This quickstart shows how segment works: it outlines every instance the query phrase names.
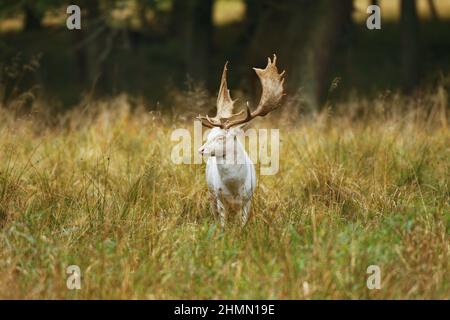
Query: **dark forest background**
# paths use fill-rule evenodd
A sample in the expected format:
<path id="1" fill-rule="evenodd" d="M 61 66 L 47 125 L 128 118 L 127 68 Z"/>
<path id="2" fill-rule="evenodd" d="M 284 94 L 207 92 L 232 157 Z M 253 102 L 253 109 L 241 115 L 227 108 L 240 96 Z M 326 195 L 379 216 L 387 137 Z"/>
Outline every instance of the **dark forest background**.
<path id="1" fill-rule="evenodd" d="M 409 95 L 416 95 L 439 84 L 448 85 L 450 42 L 449 0 L 354 1 L 350 0 L 137 0 L 80 0 L 74 1 L 54 0 L 1 0 L 0 5 L 0 97 L 4 106 L 19 96 L 28 101 L 39 98 L 56 101 L 62 110 L 77 104 L 87 96 L 103 97 L 125 93 L 145 99 L 150 106 L 169 99 L 173 89 L 185 90 L 198 85 L 213 94 L 217 91 L 220 73 L 225 61 L 230 60 L 229 80 L 237 95 L 256 95 L 259 87 L 251 66 L 265 66 L 267 56 L 278 53 L 280 68 L 287 70 L 288 93 L 301 95 L 307 106 L 319 109 L 325 102 L 345 98 L 353 94 L 374 96 L 387 91 L 401 91 Z M 366 7 L 373 3 L 382 5 L 382 29 L 370 31 L 366 27 Z M 82 10 L 82 30 L 69 31 L 66 27 L 66 8 L 68 4 L 78 4 Z M 386 2 L 395 3 L 395 12 L 385 10 L 383 6 Z"/>

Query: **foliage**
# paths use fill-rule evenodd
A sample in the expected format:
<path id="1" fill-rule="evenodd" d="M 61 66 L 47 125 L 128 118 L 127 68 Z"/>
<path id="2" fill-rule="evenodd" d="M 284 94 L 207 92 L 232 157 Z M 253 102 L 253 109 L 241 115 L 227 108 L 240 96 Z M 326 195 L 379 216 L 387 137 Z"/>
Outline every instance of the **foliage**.
<path id="1" fill-rule="evenodd" d="M 55 8 L 69 2 L 65 0 L 3 0 L 0 4 L 0 12 L 3 16 L 7 16 L 12 13 L 16 13 L 21 11 L 24 7 L 29 6 L 33 8 L 37 13 L 44 14 L 47 10 Z"/>

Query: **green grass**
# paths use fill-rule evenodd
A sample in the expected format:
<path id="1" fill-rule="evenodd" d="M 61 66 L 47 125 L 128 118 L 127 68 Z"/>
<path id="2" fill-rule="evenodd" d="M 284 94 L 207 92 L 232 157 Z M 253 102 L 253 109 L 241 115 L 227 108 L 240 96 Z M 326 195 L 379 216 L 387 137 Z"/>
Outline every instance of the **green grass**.
<path id="1" fill-rule="evenodd" d="M 131 108 L 128 100 L 120 98 L 91 104 L 88 111 L 75 110 L 60 118 L 60 124 L 49 126 L 40 114 L 19 118 L 5 108 L 0 111 L 0 298 L 91 299 L 165 298 L 282 299 L 430 298 L 447 299 L 450 295 L 449 262 L 449 238 L 450 204 L 449 182 L 450 136 L 444 109 L 425 117 L 423 101 L 436 101 L 432 98 L 415 102 L 401 98 L 372 101 L 351 101 L 341 106 L 346 115 L 291 116 L 298 107 L 294 101 L 283 107 L 285 111 L 271 116 L 270 127 L 279 128 L 282 140 L 279 173 L 274 176 L 261 176 L 253 203 L 252 217 L 246 229 L 231 225 L 223 232 L 215 223 L 210 213 L 203 165 L 173 165 L 170 159 L 172 130 L 179 127 L 192 128 L 192 122 Z M 82 274 L 82 290 L 66 289 L 66 267 L 73 264 L 80 266 Z M 382 281 L 380 290 L 368 290 L 366 269 L 371 264 L 380 265 Z M 355 119 L 351 113 L 359 107 L 369 114 Z M 414 104 L 410 111 L 393 112 Z"/>

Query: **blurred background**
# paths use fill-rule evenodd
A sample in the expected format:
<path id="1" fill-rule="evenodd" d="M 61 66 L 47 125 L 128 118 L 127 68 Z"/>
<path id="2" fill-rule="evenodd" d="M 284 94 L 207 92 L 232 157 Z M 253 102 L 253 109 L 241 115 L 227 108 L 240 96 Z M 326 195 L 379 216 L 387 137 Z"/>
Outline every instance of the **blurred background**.
<path id="1" fill-rule="evenodd" d="M 0 5 L 0 101 L 4 107 L 18 99 L 25 107 L 37 99 L 50 101 L 54 111 L 65 110 L 78 104 L 87 97 L 106 97 L 126 93 L 142 100 L 153 109 L 170 100 L 174 91 L 198 88 L 209 95 L 217 92 L 221 70 L 225 61 L 230 60 L 229 82 L 235 96 L 258 96 L 259 85 L 251 67 L 263 67 L 268 56 L 277 53 L 279 57 L 279 67 L 287 71 L 288 94 L 301 94 L 305 106 L 318 110 L 328 102 L 343 99 L 356 94 L 371 97 L 387 91 L 396 91 L 415 96 L 439 84 L 448 87 L 450 64 L 450 0 L 283 0 L 80 0 L 76 1 L 54 0 L 1 0 Z M 69 4 L 78 4 L 82 11 L 81 30 L 69 31 L 66 27 L 66 9 Z M 371 4 L 381 5 L 382 30 L 366 29 L 367 7 Z"/>
<path id="2" fill-rule="evenodd" d="M 450 147 L 450 0 L 115 0 L 0 0 L 0 299 L 379 299 L 448 299 L 450 295 Z M 239 109 L 246 100 L 257 101 L 261 88 L 252 67 L 264 67 L 272 54 L 277 52 L 280 71 L 286 69 L 286 96 L 283 106 L 266 117 L 253 121 L 253 128 L 280 129 L 279 170 L 275 176 L 259 175 L 261 161 L 255 163 L 258 182 L 252 205 L 252 220 L 244 231 L 231 225 L 225 232 L 213 223 L 205 178 L 205 165 L 176 165 L 170 160 L 178 144 L 173 129 L 188 129 L 194 155 L 197 139 L 192 120 L 199 114 L 213 114 L 224 61 L 229 61 L 228 85 Z M 82 8 L 81 31 L 66 29 L 67 5 L 76 4 Z M 381 30 L 366 29 L 367 7 L 375 3 L 381 6 Z M 71 265 L 81 266 L 82 290 L 68 290 L 66 268 Z M 367 289 L 368 265 L 381 266 L 382 291 Z M 260 157 L 269 152 L 259 144 Z M 270 155 L 278 151 L 270 143 Z"/>

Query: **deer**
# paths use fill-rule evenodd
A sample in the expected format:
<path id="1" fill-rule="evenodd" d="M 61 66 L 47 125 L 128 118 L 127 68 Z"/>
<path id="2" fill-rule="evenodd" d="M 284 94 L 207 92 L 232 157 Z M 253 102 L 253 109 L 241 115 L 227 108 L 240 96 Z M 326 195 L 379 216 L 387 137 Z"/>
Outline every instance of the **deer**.
<path id="1" fill-rule="evenodd" d="M 255 167 L 237 136 L 244 135 L 242 128 L 257 117 L 263 117 L 278 108 L 284 93 L 284 71 L 279 73 L 276 64 L 277 57 L 274 53 L 272 61 L 269 56 L 265 69 L 253 68 L 259 78 L 262 88 L 260 100 L 255 110 L 251 112 L 248 101 L 245 110 L 233 114 L 235 101 L 231 97 L 227 82 L 227 70 L 228 62 L 225 63 L 222 74 L 216 106 L 216 117 L 203 116 L 199 115 L 197 119 L 201 121 L 202 125 L 211 129 L 207 135 L 206 141 L 199 149 L 199 153 L 207 159 L 206 170 L 206 179 L 210 195 L 212 211 L 215 219 L 220 221 L 220 225 L 223 229 L 230 214 L 238 214 L 243 228 L 249 219 L 251 204 L 256 185 Z"/>

